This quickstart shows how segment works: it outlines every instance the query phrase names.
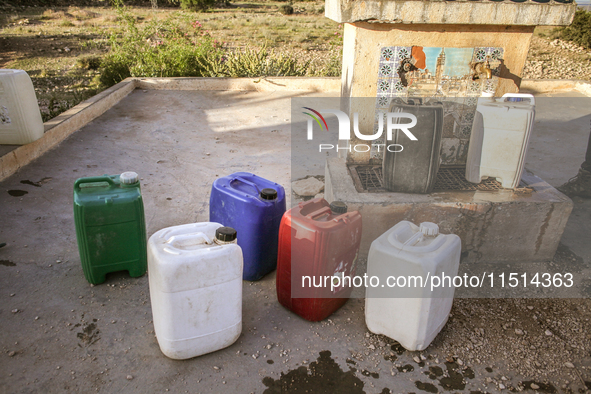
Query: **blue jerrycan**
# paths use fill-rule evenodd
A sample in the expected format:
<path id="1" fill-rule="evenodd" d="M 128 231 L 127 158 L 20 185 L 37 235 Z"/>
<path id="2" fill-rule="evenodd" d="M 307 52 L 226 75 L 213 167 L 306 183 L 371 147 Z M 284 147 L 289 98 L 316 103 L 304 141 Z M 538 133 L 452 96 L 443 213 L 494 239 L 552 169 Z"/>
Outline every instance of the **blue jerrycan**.
<path id="1" fill-rule="evenodd" d="M 243 280 L 254 281 L 260 279 L 265 275 L 275 269 L 277 264 L 278 236 L 281 219 L 286 210 L 285 193 L 284 188 L 280 185 L 251 173 L 243 172 L 238 172 L 231 175 L 216 179 L 213 184 L 210 199 L 210 216 L 209 221 L 220 223 L 225 226 L 234 228 L 237 232 L 238 245 L 242 248 L 244 260 Z"/>

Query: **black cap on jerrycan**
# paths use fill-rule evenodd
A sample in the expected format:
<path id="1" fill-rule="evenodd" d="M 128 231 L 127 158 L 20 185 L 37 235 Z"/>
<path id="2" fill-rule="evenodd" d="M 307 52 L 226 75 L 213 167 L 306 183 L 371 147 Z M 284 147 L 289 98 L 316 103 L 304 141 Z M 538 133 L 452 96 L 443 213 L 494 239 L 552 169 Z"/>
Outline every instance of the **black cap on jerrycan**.
<path id="1" fill-rule="evenodd" d="M 216 235 L 216 241 L 218 241 L 224 243 L 229 243 L 234 241 L 237 237 L 237 233 L 235 229 L 231 227 L 220 227 L 216 229 L 215 237 Z"/>
<path id="2" fill-rule="evenodd" d="M 269 188 L 263 188 L 260 193 L 260 197 L 265 200 L 273 200 L 277 198 L 277 192 L 275 189 Z"/>
<path id="3" fill-rule="evenodd" d="M 340 201 L 332 201 L 334 202 L 330 203 L 330 208 L 333 213 L 337 214 L 341 214 L 346 213 L 348 209 L 346 204 L 344 202 Z"/>

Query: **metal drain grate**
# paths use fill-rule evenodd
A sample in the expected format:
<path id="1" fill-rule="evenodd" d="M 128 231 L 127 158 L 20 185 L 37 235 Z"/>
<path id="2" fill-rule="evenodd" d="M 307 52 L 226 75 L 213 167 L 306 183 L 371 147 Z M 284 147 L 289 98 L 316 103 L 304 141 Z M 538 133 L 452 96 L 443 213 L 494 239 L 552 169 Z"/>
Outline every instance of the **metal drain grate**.
<path id="1" fill-rule="evenodd" d="M 465 179 L 465 167 L 440 167 L 437 176 L 433 192 L 450 191 L 490 191 L 503 190 L 502 184 L 494 178 L 489 178 L 484 180 L 478 184 L 473 184 Z M 368 166 L 349 166 L 350 172 L 358 192 L 388 192 L 383 186 L 382 170 L 381 166 Z M 519 187 L 513 192 L 520 193 L 530 193 L 534 190 L 521 181 Z"/>

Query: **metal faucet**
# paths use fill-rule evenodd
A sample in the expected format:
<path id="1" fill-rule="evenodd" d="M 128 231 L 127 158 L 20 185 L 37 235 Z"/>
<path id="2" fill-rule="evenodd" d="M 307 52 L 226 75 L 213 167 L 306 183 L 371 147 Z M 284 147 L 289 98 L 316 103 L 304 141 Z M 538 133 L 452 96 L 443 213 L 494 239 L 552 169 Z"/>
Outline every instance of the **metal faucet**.
<path id="1" fill-rule="evenodd" d="M 473 80 L 482 78 L 483 75 L 486 75 L 486 79 L 491 79 L 492 77 L 492 70 L 487 59 L 486 61 L 482 62 L 472 63 L 472 66 Z"/>

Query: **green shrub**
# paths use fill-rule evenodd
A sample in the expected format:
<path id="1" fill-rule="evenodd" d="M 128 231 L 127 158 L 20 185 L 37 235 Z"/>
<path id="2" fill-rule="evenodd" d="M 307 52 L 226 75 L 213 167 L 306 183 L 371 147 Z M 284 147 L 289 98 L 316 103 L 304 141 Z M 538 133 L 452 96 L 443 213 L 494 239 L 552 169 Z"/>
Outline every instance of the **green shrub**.
<path id="1" fill-rule="evenodd" d="M 184 9 L 195 11 L 202 11 L 212 7 L 215 3 L 215 0 L 180 0 L 181 6 Z"/>
<path id="2" fill-rule="evenodd" d="M 294 7 L 289 4 L 285 4 L 287 5 L 281 5 L 279 8 L 279 12 L 284 15 L 292 15 L 294 12 Z"/>
<path id="3" fill-rule="evenodd" d="M 572 41 L 577 44 L 591 50 L 591 12 L 583 10 L 577 10 L 571 25 L 563 28 L 558 28 L 558 37 L 564 40 Z"/>
<path id="4" fill-rule="evenodd" d="M 208 34 L 202 30 L 201 24 L 197 21 L 192 23 L 193 30 L 182 29 L 179 25 L 177 20 L 169 19 L 162 21 L 154 20 L 138 28 L 135 18 L 121 4 L 117 5 L 120 23 L 123 25 L 120 33 L 112 35 L 110 39 L 110 50 L 101 61 L 100 72 L 101 87 L 108 87 L 128 77 L 160 77 L 203 76 L 204 69 L 198 60 L 221 53 L 221 45 Z"/>
<path id="5" fill-rule="evenodd" d="M 238 51 L 218 56 L 208 57 L 200 60 L 200 64 L 205 70 L 206 75 L 212 77 L 252 77 L 275 76 L 306 76 L 310 63 L 309 61 L 301 63 L 295 56 L 287 54 L 277 54 L 270 52 L 265 48 L 259 50 L 246 48 L 242 51 Z"/>
<path id="6" fill-rule="evenodd" d="M 76 61 L 76 67 L 81 68 L 89 70 L 98 70 L 101 64 L 101 58 L 98 56 L 89 55 L 91 56 L 86 56 L 78 58 Z"/>

